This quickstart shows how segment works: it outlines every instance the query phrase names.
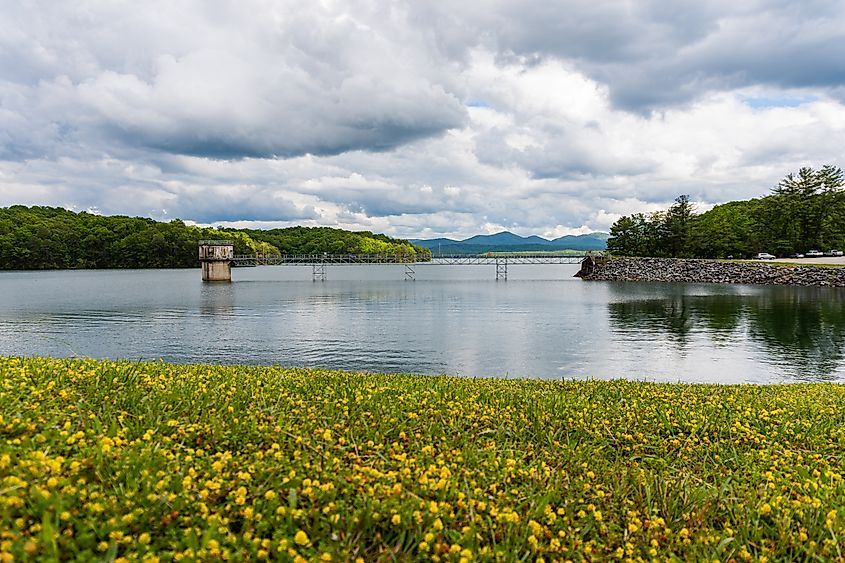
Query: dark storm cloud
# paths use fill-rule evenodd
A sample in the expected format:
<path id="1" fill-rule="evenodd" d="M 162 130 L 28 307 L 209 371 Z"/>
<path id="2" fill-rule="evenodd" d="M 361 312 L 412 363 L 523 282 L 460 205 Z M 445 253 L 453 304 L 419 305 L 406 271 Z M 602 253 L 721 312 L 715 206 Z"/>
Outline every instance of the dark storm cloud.
<path id="1" fill-rule="evenodd" d="M 188 197 L 180 196 L 176 204 L 168 208 L 168 215 L 175 217 L 190 217 L 192 221 L 199 223 L 215 224 L 220 222 L 251 221 L 303 221 L 317 218 L 317 214 L 312 207 L 299 208 L 289 201 L 267 198 L 267 193 L 249 197 L 236 198 L 226 201 L 222 201 L 211 194 L 204 194 L 198 197 Z"/>
<path id="2" fill-rule="evenodd" d="M 459 188 L 442 186 L 435 188 L 426 185 L 400 186 L 380 181 L 354 178 L 328 178 L 320 181 L 319 185 L 303 188 L 325 200 L 333 202 L 354 213 L 361 213 L 372 218 L 376 218 L 403 215 L 423 215 L 443 212 L 466 213 L 481 213 L 485 207 L 482 199 Z"/>
<path id="3" fill-rule="evenodd" d="M 457 75 L 469 62 L 470 49 L 494 48 L 501 60 L 530 65 L 553 57 L 565 61 L 606 86 L 616 106 L 640 112 L 684 104 L 712 91 L 762 85 L 784 88 L 821 88 L 838 97 L 845 82 L 845 57 L 841 57 L 845 19 L 840 2 L 724 1 L 567 2 L 483 0 L 472 3 L 399 3 L 388 6 L 353 1 L 348 7 L 257 1 L 251 4 L 189 2 L 130 6 L 90 5 L 84 10 L 61 4 L 6 4 L 0 11 L 8 33 L 0 34 L 0 156 L 13 160 L 66 151 L 69 144 L 119 144 L 216 159 L 291 157 L 304 154 L 333 155 L 355 150 L 382 151 L 466 125 L 465 92 Z"/>
<path id="4" fill-rule="evenodd" d="M 253 7 L 266 12 L 262 18 L 221 2 L 215 15 L 202 3 L 163 4 L 161 15 L 148 5 L 126 6 L 124 15 L 105 5 L 91 5 L 85 11 L 68 5 L 7 5 L 0 9 L 4 21 L 21 23 L 21 28 L 0 40 L 0 99 L 3 103 L 0 124 L 9 125 L 1 139 L 4 159 L 54 151 L 61 130 L 77 132 L 75 143 L 114 143 L 210 158 L 289 157 L 304 154 L 329 155 L 354 150 L 382 151 L 465 124 L 466 112 L 460 100 L 440 78 L 435 61 L 428 61 L 428 68 L 408 64 L 419 44 L 396 45 L 394 26 L 377 27 L 378 8 L 365 9 L 359 14 L 294 3 L 257 3 Z M 165 19 L 168 15 L 190 24 L 190 32 Z"/>

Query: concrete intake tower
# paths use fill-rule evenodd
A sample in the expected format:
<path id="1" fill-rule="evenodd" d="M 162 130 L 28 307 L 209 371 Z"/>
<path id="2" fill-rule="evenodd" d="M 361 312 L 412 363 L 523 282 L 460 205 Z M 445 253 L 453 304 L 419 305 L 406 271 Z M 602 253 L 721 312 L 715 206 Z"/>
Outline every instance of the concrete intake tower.
<path id="1" fill-rule="evenodd" d="M 231 282 L 231 263 L 234 258 L 234 242 L 231 240 L 199 240 L 199 259 L 201 263 L 203 281 L 220 281 Z"/>

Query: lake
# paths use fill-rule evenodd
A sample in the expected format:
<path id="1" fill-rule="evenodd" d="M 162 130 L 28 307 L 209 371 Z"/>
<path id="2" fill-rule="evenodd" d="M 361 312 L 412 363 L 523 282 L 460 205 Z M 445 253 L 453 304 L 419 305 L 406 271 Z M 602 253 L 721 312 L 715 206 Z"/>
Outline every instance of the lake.
<path id="1" fill-rule="evenodd" d="M 0 355 L 113 358 L 191 363 L 236 363 L 318 367 L 347 370 L 512 378 L 623 378 L 667 382 L 760 383 L 845 380 L 845 291 L 838 289 L 700 284 L 660 284 L 582 281 L 573 277 L 578 265 L 510 265 L 508 281 L 495 282 L 495 266 L 417 266 L 417 281 L 404 281 L 403 266 L 376 266 L 327 266 L 328 281 L 312 283 L 310 267 L 267 267 L 234 269 L 232 284 L 202 284 L 199 270 L 160 270 L 0 272 Z"/>

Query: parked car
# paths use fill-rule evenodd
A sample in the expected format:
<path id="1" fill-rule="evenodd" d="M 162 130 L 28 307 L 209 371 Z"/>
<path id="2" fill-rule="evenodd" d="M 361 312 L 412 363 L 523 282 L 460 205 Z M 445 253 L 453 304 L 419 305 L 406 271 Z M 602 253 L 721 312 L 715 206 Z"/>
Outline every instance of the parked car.
<path id="1" fill-rule="evenodd" d="M 758 253 L 755 257 L 755 259 L 760 260 L 774 260 L 776 257 L 773 255 L 768 253 L 762 252 L 763 253 Z"/>
<path id="2" fill-rule="evenodd" d="M 823 255 L 825 254 L 818 250 L 813 249 L 808 251 L 805 255 L 807 257 L 820 257 L 825 256 Z"/>
<path id="3" fill-rule="evenodd" d="M 835 249 L 831 249 L 824 253 L 827 256 L 835 257 L 842 256 L 844 252 Z"/>
<path id="4" fill-rule="evenodd" d="M 796 259 L 800 259 L 805 257 L 805 255 L 801 253 L 794 253 L 796 254 L 792 254 L 788 257 Z"/>

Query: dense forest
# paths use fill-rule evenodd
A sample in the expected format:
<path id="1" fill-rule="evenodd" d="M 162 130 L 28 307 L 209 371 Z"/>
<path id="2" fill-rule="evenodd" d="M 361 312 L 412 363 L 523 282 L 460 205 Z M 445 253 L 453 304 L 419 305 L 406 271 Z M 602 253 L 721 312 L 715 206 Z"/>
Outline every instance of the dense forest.
<path id="1" fill-rule="evenodd" d="M 331 254 L 404 254 L 413 256 L 419 254 L 430 256 L 430 251 L 406 241 L 367 231 L 354 232 L 326 227 L 291 227 L 282 229 L 260 230 L 241 230 L 241 232 L 258 241 L 272 245 L 284 254 L 316 254 L 325 252 Z"/>
<path id="2" fill-rule="evenodd" d="M 718 258 L 729 257 L 749 257 L 759 252 L 767 252 L 779 256 L 804 253 L 811 249 L 824 250 L 845 248 L 845 176 L 840 168 L 825 164 L 819 171 L 805 166 L 796 174 L 790 173 L 774 187 L 770 195 L 746 201 L 736 201 L 717 206 L 703 214 L 697 214 L 687 195 L 679 196 L 668 210 L 645 214 L 640 213 L 622 217 L 611 226 L 607 249 L 614 254 L 632 256 Z"/>
<path id="3" fill-rule="evenodd" d="M 366 232 L 354 232 L 322 227 L 309 228 L 299 227 L 263 231 L 191 226 L 177 219 L 164 223 L 147 218 L 118 216 L 102 216 L 84 212 L 76 213 L 62 208 L 13 206 L 0 209 L 0 269 L 122 268 L 173 268 L 198 266 L 197 244 L 200 239 L 234 239 L 236 254 L 262 253 L 267 254 L 290 253 L 304 254 L 323 253 L 390 253 L 431 255 L 428 250 L 414 246 L 406 241 Z"/>

